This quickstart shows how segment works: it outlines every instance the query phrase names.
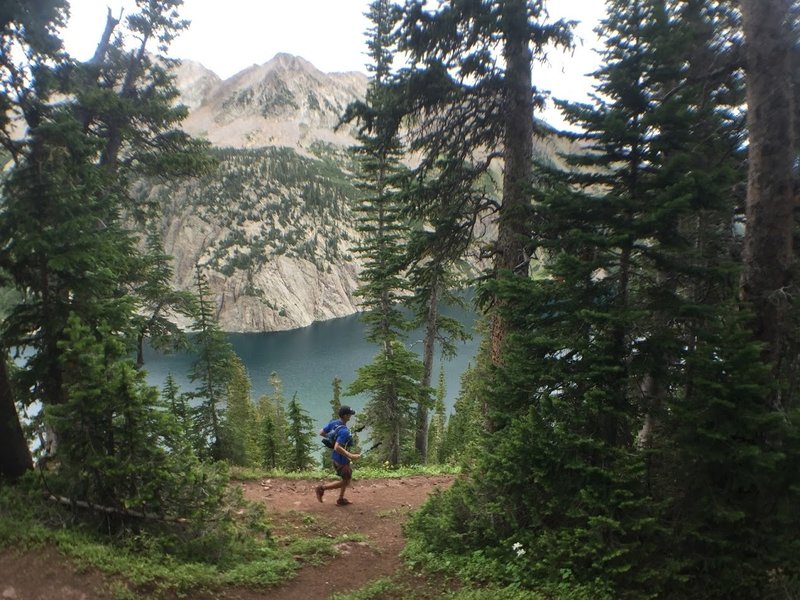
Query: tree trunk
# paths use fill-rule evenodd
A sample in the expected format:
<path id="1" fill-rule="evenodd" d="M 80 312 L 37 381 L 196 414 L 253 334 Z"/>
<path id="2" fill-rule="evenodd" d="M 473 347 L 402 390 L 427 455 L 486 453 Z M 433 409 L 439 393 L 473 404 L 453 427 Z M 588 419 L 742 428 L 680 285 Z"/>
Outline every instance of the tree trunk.
<path id="1" fill-rule="evenodd" d="M 9 378 L 5 354 L 0 359 L 0 477 L 5 478 L 16 479 L 33 468 L 31 454 L 21 428 L 14 400 L 13 393 Z"/>
<path id="2" fill-rule="evenodd" d="M 498 225 L 498 235 L 494 265 L 498 273 L 509 270 L 518 275 L 527 276 L 529 265 L 528 245 L 529 241 L 528 221 L 531 210 L 530 184 L 532 164 L 533 132 L 532 57 L 528 29 L 518 24 L 527 22 L 527 1 L 505 2 L 503 21 L 506 38 L 503 54 L 506 64 L 505 86 L 506 102 L 503 155 L 504 159 L 503 193 Z M 503 344 L 506 336 L 506 327 L 500 315 L 494 314 L 491 327 L 491 357 L 493 364 L 500 365 Z"/>
<path id="3" fill-rule="evenodd" d="M 785 291 L 790 283 L 790 269 L 792 260 L 793 206 L 793 165 L 795 150 L 793 135 L 793 102 L 791 84 L 790 55 L 792 44 L 788 19 L 792 0 L 741 0 L 745 37 L 747 100 L 747 126 L 749 133 L 749 164 L 746 211 L 747 226 L 744 244 L 744 269 L 741 285 L 741 295 L 754 309 L 754 331 L 757 338 L 765 343 L 765 357 L 779 375 L 781 365 L 781 349 L 788 297 Z"/>
<path id="4" fill-rule="evenodd" d="M 423 372 L 422 387 L 431 388 L 432 372 L 438 318 L 439 280 L 435 276 L 431 286 L 431 293 L 428 302 L 428 313 L 426 319 L 426 328 L 423 343 Z M 415 448 L 422 464 L 427 463 L 428 445 L 428 411 L 426 405 L 421 402 L 417 406 Z"/>

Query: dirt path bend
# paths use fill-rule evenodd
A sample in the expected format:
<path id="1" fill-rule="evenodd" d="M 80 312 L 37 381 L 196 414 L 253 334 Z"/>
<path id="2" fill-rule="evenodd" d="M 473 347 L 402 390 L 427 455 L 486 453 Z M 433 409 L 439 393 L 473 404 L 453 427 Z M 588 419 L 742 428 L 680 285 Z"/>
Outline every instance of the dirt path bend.
<path id="1" fill-rule="evenodd" d="M 264 503 L 272 519 L 276 534 L 304 528 L 312 535 L 353 535 L 364 540 L 339 544 L 335 558 L 321 566 L 304 566 L 292 581 L 262 596 L 293 600 L 326 599 L 338 592 L 351 591 L 395 572 L 400 564 L 399 554 L 404 545 L 401 528 L 409 513 L 420 506 L 435 489 L 447 489 L 453 480 L 453 476 L 413 476 L 394 479 L 373 479 L 354 482 L 346 494 L 353 504 L 346 506 L 336 506 L 337 489 L 327 492 L 321 504 L 317 501 L 314 491 L 320 480 L 298 480 L 270 479 L 242 484 L 247 499 Z"/>
<path id="2" fill-rule="evenodd" d="M 373 581 L 393 574 L 400 565 L 399 554 L 404 544 L 401 528 L 409 513 L 420 506 L 434 490 L 448 488 L 454 476 L 411 476 L 402 478 L 356 481 L 346 495 L 354 504 L 342 507 L 335 505 L 336 491 L 326 493 L 323 504 L 317 501 L 313 490 L 321 480 L 268 479 L 234 484 L 241 486 L 247 499 L 264 504 L 271 521 L 275 537 L 307 537 L 351 535 L 356 539 L 338 544 L 335 557 L 320 565 L 303 565 L 295 577 L 276 589 L 225 589 L 218 592 L 189 594 L 189 600 L 249 600 L 279 598 L 283 600 L 326 600 L 335 593 L 355 590 Z M 79 573 L 54 547 L 34 550 L 0 550 L 0 600 L 113 600 L 112 580 L 94 570 Z"/>

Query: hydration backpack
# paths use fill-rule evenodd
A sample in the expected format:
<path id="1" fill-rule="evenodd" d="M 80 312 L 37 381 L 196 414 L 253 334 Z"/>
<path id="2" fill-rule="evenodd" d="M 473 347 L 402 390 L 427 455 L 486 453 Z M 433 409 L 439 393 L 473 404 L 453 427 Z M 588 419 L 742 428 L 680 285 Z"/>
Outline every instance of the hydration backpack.
<path id="1" fill-rule="evenodd" d="M 336 439 L 339 431 L 345 424 L 340 424 L 335 427 L 328 432 L 323 438 L 322 442 L 325 447 L 332 449 L 335 447 Z"/>

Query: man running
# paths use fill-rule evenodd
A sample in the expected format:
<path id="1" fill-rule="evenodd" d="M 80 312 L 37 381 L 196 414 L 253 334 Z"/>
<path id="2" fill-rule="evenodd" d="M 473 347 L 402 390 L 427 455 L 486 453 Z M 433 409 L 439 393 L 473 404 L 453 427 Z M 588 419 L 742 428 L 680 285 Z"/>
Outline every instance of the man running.
<path id="1" fill-rule="evenodd" d="M 315 491 L 318 501 L 322 503 L 325 490 L 340 489 L 336 505 L 343 506 L 352 503 L 345 498 L 345 492 L 352 479 L 351 461 L 360 458 L 360 454 L 349 452 L 347 448 L 352 442 L 352 436 L 347 426 L 348 422 L 355 411 L 348 406 L 344 405 L 338 410 L 339 418 L 331 421 L 319 431 L 319 435 L 324 437 L 332 430 L 336 429 L 336 437 L 332 454 L 334 469 L 341 480 L 331 483 L 318 486 Z"/>

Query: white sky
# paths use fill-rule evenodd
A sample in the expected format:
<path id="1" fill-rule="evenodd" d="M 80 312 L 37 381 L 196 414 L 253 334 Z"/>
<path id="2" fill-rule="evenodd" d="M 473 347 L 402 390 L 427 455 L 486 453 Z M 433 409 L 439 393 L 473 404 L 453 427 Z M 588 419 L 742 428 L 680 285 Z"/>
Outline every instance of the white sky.
<path id="1" fill-rule="evenodd" d="M 301 56 L 324 72 L 357 71 L 365 72 L 365 31 L 369 24 L 364 15 L 370 0 L 184 0 L 181 16 L 192 21 L 190 27 L 172 44 L 170 53 L 173 57 L 198 61 L 224 79 L 254 64 L 264 64 L 280 51 Z M 597 67 L 597 56 L 591 49 L 597 42 L 592 30 L 604 13 L 604 0 L 548 0 L 546 6 L 552 18 L 567 18 L 581 21 L 575 31 L 578 46 L 573 56 L 563 56 L 560 52 L 550 51 L 550 68 L 538 66 L 534 72 L 534 84 L 553 93 L 556 97 L 582 101 L 591 89 L 591 81 L 585 75 Z M 132 0 L 70 0 L 71 16 L 64 37 L 67 50 L 78 59 L 88 59 L 93 53 L 105 23 L 107 7 L 117 16 L 121 7 L 129 12 L 134 4 Z M 543 117 L 554 126 L 561 126 L 562 122 L 556 111 L 550 109 Z"/>

